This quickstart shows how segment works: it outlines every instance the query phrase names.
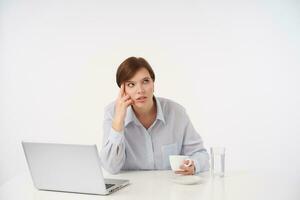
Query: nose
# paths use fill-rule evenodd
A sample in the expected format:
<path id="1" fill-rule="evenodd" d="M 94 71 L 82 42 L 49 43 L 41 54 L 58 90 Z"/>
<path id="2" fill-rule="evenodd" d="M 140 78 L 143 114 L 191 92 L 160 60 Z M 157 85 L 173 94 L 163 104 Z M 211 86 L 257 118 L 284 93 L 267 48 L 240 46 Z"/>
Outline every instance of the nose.
<path id="1" fill-rule="evenodd" d="M 145 91 L 143 86 L 141 85 L 143 84 L 138 84 L 137 91 L 138 94 L 144 93 Z"/>

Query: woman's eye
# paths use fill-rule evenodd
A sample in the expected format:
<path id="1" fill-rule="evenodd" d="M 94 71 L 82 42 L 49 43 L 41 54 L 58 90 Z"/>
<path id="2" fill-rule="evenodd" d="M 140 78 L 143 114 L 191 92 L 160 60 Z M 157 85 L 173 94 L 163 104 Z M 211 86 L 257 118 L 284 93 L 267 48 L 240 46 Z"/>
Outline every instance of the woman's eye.
<path id="1" fill-rule="evenodd" d="M 145 84 L 149 82 L 149 79 L 146 79 L 142 82 Z"/>
<path id="2" fill-rule="evenodd" d="M 131 88 L 135 85 L 132 83 L 128 83 L 127 86 Z"/>

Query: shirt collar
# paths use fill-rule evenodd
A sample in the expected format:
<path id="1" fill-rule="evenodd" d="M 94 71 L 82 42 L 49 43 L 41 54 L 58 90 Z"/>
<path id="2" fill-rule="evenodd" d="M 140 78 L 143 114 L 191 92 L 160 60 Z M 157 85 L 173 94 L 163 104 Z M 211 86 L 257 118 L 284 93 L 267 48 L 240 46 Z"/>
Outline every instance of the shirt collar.
<path id="1" fill-rule="evenodd" d="M 127 109 L 127 114 L 125 120 L 125 127 L 132 122 L 133 122 L 137 125 L 141 124 L 140 123 L 135 114 L 132 108 L 132 106 L 129 106 Z M 161 120 L 165 125 L 165 121 L 163 113 L 159 99 L 155 97 L 153 97 L 154 101 L 156 102 L 156 106 L 157 110 L 156 120 Z"/>
<path id="2" fill-rule="evenodd" d="M 159 98 L 154 97 L 154 98 L 156 102 L 157 110 L 157 114 L 156 119 L 157 119 L 161 120 L 165 125 L 165 120 L 161 105 L 160 100 L 159 102 Z"/>

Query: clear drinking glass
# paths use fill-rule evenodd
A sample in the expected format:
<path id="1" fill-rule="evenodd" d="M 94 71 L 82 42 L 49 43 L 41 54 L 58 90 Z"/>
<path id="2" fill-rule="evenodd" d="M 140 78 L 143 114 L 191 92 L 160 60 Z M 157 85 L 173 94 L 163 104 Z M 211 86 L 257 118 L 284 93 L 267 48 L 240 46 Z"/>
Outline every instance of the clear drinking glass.
<path id="1" fill-rule="evenodd" d="M 213 176 L 224 177 L 225 171 L 225 148 L 223 147 L 212 147 L 210 148 L 211 158 L 211 171 Z"/>

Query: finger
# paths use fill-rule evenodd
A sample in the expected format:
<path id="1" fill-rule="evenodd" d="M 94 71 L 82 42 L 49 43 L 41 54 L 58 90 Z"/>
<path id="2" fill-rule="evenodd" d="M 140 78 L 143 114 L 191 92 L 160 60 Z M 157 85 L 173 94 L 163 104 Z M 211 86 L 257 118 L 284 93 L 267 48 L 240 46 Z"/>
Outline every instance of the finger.
<path id="1" fill-rule="evenodd" d="M 188 174 L 193 175 L 195 170 L 193 166 L 189 167 L 186 167 L 183 169 L 179 171 L 174 172 L 176 173 L 177 172 L 179 174 L 187 175 Z"/>
<path id="2" fill-rule="evenodd" d="M 184 175 L 194 175 L 193 171 L 187 171 L 182 174 Z"/>
<path id="3" fill-rule="evenodd" d="M 132 104 L 133 102 L 133 100 L 131 99 L 129 99 L 125 101 L 125 105 L 128 106 Z"/>
<path id="4" fill-rule="evenodd" d="M 175 174 L 186 175 L 193 175 L 193 172 L 191 171 L 175 171 Z"/>
<path id="5" fill-rule="evenodd" d="M 184 160 L 184 164 L 187 165 L 189 165 L 191 161 L 189 160 Z"/>
<path id="6" fill-rule="evenodd" d="M 192 173 L 190 174 L 194 174 L 195 170 L 195 169 L 194 165 L 189 166 L 183 165 L 182 166 L 181 164 L 180 169 L 182 169 L 183 172 L 187 172 L 188 171 Z"/>
<path id="7" fill-rule="evenodd" d="M 194 161 L 190 159 L 186 159 L 188 160 L 184 160 L 184 165 L 187 166 L 193 166 L 194 165 Z"/>
<path id="8" fill-rule="evenodd" d="M 125 92 L 124 88 L 124 84 L 121 84 L 120 90 L 119 93 L 119 98 L 122 98 L 124 95 L 124 90 Z"/>
<path id="9" fill-rule="evenodd" d="M 183 172 L 182 175 L 192 175 L 194 174 L 190 171 L 185 171 L 187 172 Z"/>
<path id="10" fill-rule="evenodd" d="M 177 170 L 176 169 L 175 174 L 182 174 L 186 171 L 184 170 Z"/>
<path id="11" fill-rule="evenodd" d="M 122 97 L 121 100 L 126 101 L 129 99 L 131 99 L 129 95 L 126 95 Z"/>
<path id="12" fill-rule="evenodd" d="M 183 171 L 188 170 L 189 170 L 190 166 L 186 165 L 187 164 L 182 164 L 181 166 L 180 164 L 180 169 L 185 170 Z"/>

